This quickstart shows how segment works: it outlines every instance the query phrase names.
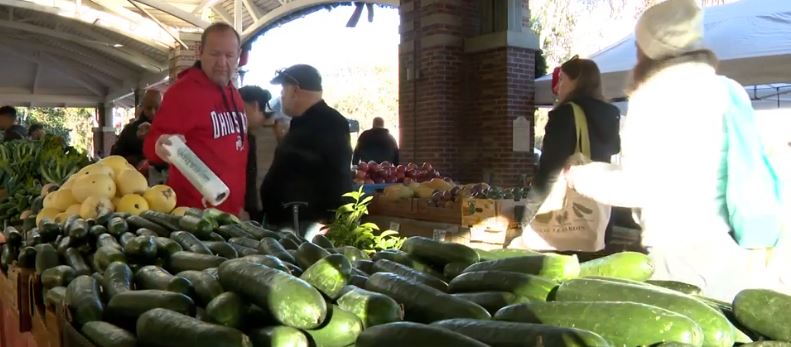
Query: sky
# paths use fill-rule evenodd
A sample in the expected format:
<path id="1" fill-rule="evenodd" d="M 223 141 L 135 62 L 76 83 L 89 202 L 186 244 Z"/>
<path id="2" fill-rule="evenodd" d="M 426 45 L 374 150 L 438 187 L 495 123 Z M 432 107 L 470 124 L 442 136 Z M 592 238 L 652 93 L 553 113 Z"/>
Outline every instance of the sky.
<path id="1" fill-rule="evenodd" d="M 355 28 L 347 28 L 346 24 L 354 10 L 354 6 L 342 6 L 329 10 L 321 10 L 267 31 L 253 42 L 247 67 L 248 71 L 244 77 L 244 85 L 257 85 L 272 92 L 273 96 L 279 96 L 280 87 L 270 85 L 269 81 L 274 77 L 275 71 L 296 64 L 311 64 L 321 72 L 331 72 L 339 68 L 352 64 L 357 65 L 387 62 L 398 65 L 399 25 L 399 14 L 397 8 L 374 7 L 374 19 L 372 23 L 367 22 L 367 10 L 364 9 L 360 20 Z"/>

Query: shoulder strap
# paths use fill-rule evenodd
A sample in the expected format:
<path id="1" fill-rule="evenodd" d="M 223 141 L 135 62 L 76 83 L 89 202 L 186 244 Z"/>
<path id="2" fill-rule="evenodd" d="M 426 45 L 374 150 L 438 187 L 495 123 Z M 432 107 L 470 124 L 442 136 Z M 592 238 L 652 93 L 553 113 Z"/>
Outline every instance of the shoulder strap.
<path id="1" fill-rule="evenodd" d="M 572 106 L 573 110 L 576 128 L 576 132 L 577 146 L 576 152 L 581 153 L 590 159 L 591 154 L 590 151 L 590 143 L 588 127 L 587 123 L 587 119 L 585 113 L 580 106 L 573 102 L 569 104 Z"/>

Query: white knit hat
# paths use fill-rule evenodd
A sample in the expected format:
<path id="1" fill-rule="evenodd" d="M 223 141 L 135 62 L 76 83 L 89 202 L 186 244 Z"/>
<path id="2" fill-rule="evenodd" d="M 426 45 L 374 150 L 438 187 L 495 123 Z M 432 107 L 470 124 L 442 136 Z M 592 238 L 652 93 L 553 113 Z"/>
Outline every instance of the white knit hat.
<path id="1" fill-rule="evenodd" d="M 668 0 L 650 8 L 643 13 L 636 26 L 636 41 L 641 50 L 650 58 L 657 59 L 681 54 L 702 48 L 703 30 L 703 12 L 695 0 Z"/>

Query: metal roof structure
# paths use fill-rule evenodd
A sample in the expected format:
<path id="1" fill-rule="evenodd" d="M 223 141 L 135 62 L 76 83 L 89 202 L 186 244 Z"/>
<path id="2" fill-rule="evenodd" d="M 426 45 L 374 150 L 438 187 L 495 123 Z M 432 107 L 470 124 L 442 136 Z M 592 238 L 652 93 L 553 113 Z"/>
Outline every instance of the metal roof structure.
<path id="1" fill-rule="evenodd" d="M 186 47 L 184 40 L 188 38 L 194 40 L 211 22 L 224 21 L 233 25 L 242 35 L 245 42 L 254 38 L 263 31 L 275 24 L 311 10 L 351 1 L 319 0 L 14 0 L 0 0 L 0 57 L 0 103 L 21 106 L 96 106 L 101 103 L 113 103 L 131 107 L 130 97 L 135 89 L 148 87 L 166 82 L 170 66 L 170 55 L 173 48 L 180 45 Z M 398 6 L 398 0 L 366 0 L 361 1 Z"/>

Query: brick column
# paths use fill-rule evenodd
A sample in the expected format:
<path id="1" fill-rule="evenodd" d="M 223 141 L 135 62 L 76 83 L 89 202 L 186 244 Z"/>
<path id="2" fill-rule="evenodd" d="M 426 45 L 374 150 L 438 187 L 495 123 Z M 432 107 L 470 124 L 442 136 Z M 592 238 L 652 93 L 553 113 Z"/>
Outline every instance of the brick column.
<path id="1" fill-rule="evenodd" d="M 483 181 L 502 186 L 522 185 L 523 177 L 530 177 L 533 172 L 531 152 L 513 152 L 513 120 L 522 115 L 533 125 L 534 54 L 538 39 L 523 27 L 529 24 L 528 0 L 494 0 L 509 2 L 508 13 L 499 14 L 509 18 L 502 31 L 481 35 L 482 12 L 479 1 L 459 0 L 402 0 L 400 7 L 401 17 L 400 76 L 400 120 L 402 161 L 430 162 L 443 173 L 463 182 L 479 182 Z M 533 146 L 533 131 L 523 134 Z"/>
<path id="2" fill-rule="evenodd" d="M 170 50 L 169 63 L 169 79 L 171 83 L 176 80 L 178 73 L 192 66 L 198 58 L 198 49 L 200 42 L 200 34 L 181 34 L 182 41 L 188 45 L 188 49 L 178 45 Z"/>

